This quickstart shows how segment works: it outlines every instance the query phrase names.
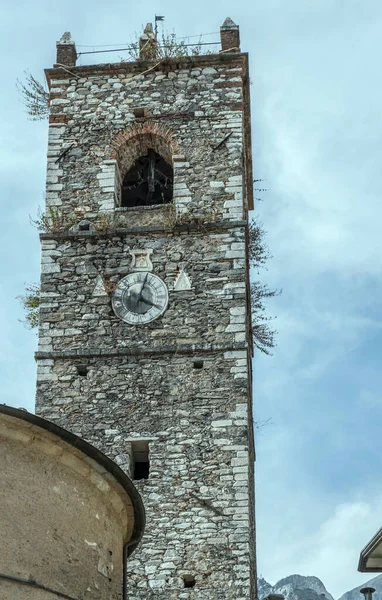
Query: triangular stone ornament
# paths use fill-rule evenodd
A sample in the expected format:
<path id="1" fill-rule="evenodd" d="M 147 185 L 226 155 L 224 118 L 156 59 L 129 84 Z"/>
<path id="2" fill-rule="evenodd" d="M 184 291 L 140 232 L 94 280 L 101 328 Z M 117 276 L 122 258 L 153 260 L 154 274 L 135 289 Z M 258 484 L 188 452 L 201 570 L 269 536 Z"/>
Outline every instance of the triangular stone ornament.
<path id="1" fill-rule="evenodd" d="M 225 28 L 229 29 L 234 28 L 238 28 L 237 24 L 229 17 L 227 17 L 224 22 L 222 26 L 222 28 Z"/>
<path id="2" fill-rule="evenodd" d="M 98 275 L 92 295 L 93 296 L 98 296 L 98 297 L 102 296 L 106 296 L 108 295 L 106 291 L 105 290 L 104 283 L 101 275 Z"/>
<path id="3" fill-rule="evenodd" d="M 65 32 L 62 36 L 58 43 L 59 44 L 65 44 L 74 45 L 74 42 L 71 36 L 71 33 L 69 32 Z"/>
<path id="4" fill-rule="evenodd" d="M 193 287 L 192 286 L 191 280 L 187 274 L 182 268 L 179 272 L 177 277 L 174 283 L 174 291 L 182 291 L 189 290 Z"/>

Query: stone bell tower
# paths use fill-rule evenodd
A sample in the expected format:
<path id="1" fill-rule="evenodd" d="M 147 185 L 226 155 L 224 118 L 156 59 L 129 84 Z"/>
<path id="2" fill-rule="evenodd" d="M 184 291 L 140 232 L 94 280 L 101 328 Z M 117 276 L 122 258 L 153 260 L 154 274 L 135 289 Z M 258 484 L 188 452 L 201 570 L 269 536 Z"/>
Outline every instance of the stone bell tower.
<path id="1" fill-rule="evenodd" d="M 252 208 L 252 186 L 248 54 L 240 52 L 239 27 L 228 18 L 221 28 L 221 49 L 213 54 L 163 58 L 150 25 L 139 42 L 140 56 L 134 61 L 76 67 L 76 48 L 69 33 L 57 43 L 57 63 L 45 72 L 51 93 L 46 201 L 47 229 L 42 235 L 41 311 L 37 360 L 37 413 L 84 438 L 116 461 L 134 480 L 142 496 L 148 518 L 144 539 L 129 563 L 126 596 L 131 600 L 149 599 L 242 600 L 256 597 L 254 515 L 254 452 L 251 395 L 251 322 L 247 244 L 248 210 Z M 97 598 L 93 589 L 88 598 Z"/>

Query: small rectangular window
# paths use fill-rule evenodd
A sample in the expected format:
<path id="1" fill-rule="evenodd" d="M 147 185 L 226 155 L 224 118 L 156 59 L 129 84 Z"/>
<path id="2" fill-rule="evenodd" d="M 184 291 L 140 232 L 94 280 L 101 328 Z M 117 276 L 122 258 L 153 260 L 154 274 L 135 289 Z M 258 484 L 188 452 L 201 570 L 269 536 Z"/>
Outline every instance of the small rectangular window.
<path id="1" fill-rule="evenodd" d="M 87 376 L 88 372 L 88 368 L 87 366 L 83 364 L 79 364 L 78 366 L 77 364 L 77 371 L 78 375 L 85 377 Z"/>
<path id="2" fill-rule="evenodd" d="M 135 108 L 132 110 L 135 117 L 138 118 L 144 118 L 146 115 L 146 109 L 144 108 Z"/>
<path id="3" fill-rule="evenodd" d="M 195 586 L 196 580 L 195 582 L 195 577 L 192 575 L 185 575 L 183 576 L 184 586 L 186 588 L 190 588 Z"/>
<path id="4" fill-rule="evenodd" d="M 131 441 L 132 467 L 131 471 L 133 480 L 140 480 L 149 478 L 150 463 L 149 462 L 149 443 L 144 440 Z"/>
<path id="5" fill-rule="evenodd" d="M 84 222 L 79 223 L 79 230 L 82 231 L 90 231 L 90 223 L 88 222 Z"/>

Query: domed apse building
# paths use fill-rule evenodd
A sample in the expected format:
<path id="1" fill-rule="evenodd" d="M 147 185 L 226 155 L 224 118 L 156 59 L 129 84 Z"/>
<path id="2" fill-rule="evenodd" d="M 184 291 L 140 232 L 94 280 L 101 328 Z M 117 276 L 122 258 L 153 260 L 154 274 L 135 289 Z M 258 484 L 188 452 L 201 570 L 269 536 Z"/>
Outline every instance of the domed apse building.
<path id="1" fill-rule="evenodd" d="M 142 536 L 145 520 L 143 505 L 138 493 L 128 476 L 112 461 L 88 443 L 60 427 L 26 411 L 0 405 L 0 467 L 1 471 L 0 506 L 1 539 L 0 556 L 0 600 L 47 600 L 60 599 L 77 600 L 84 598 L 115 600 L 126 597 L 126 564 L 128 557 L 137 546 Z"/>

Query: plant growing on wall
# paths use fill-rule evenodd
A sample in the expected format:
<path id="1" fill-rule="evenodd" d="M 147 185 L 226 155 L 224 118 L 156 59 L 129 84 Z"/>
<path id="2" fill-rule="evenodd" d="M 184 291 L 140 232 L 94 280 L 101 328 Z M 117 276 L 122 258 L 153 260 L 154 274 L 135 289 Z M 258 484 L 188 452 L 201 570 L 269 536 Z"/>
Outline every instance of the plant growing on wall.
<path id="1" fill-rule="evenodd" d="M 49 207 L 46 212 L 42 211 L 41 207 L 38 207 L 37 217 L 34 219 L 30 217 L 30 223 L 39 231 L 45 233 L 59 233 L 67 231 L 75 224 L 78 218 L 75 214 L 65 214 L 57 208 Z"/>
<path id="2" fill-rule="evenodd" d="M 25 312 L 25 324 L 28 329 L 32 329 L 38 326 L 39 321 L 40 303 L 40 287 L 35 284 L 28 284 L 25 288 L 24 294 L 18 297 L 20 301 Z"/>
<path id="3" fill-rule="evenodd" d="M 267 315 L 266 301 L 280 294 L 280 290 L 273 290 L 259 280 L 255 280 L 251 285 L 252 328 L 253 336 L 253 341 L 256 348 L 267 355 L 271 355 L 271 351 L 276 345 L 275 339 L 277 331 L 271 327 L 270 323 L 274 318 Z M 261 268 L 265 268 L 267 261 L 271 256 L 265 240 L 266 233 L 261 222 L 256 218 L 249 223 L 249 236 L 248 245 L 250 266 L 254 268 L 258 275 Z"/>
<path id="4" fill-rule="evenodd" d="M 149 38 L 147 41 L 147 48 L 140 46 L 138 34 L 135 40 L 127 47 L 128 56 L 127 60 L 132 61 L 139 60 L 141 53 L 150 55 L 150 58 L 162 60 L 162 59 L 175 58 L 184 58 L 190 56 L 196 56 L 202 54 L 202 47 L 200 42 L 194 45 L 187 45 L 184 40 L 179 40 L 174 32 L 169 34 L 162 32 L 162 34 L 158 41 L 153 38 Z"/>

